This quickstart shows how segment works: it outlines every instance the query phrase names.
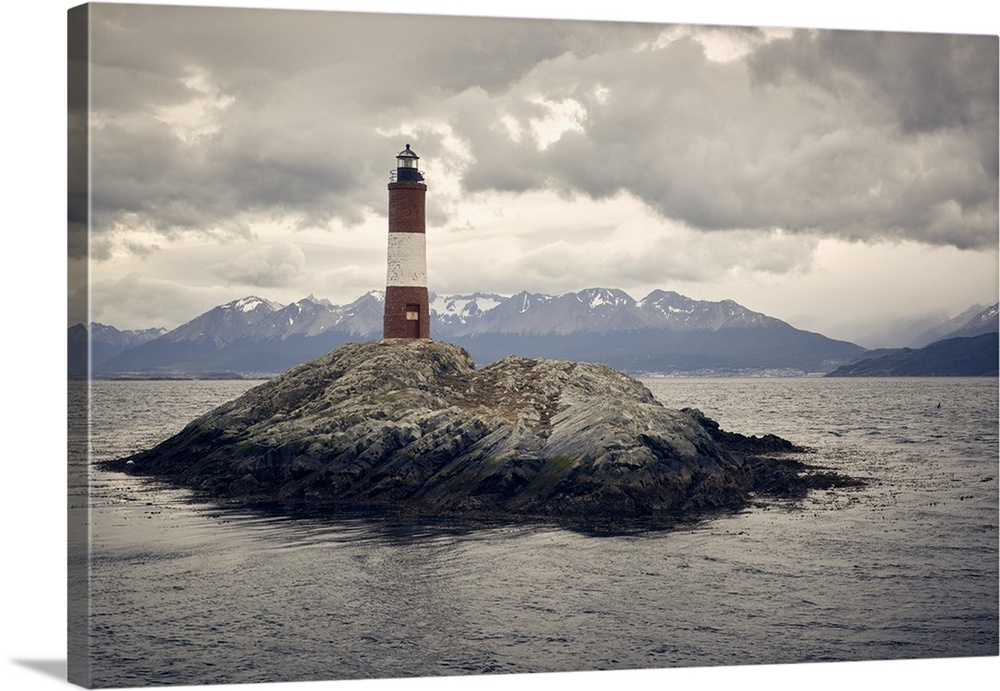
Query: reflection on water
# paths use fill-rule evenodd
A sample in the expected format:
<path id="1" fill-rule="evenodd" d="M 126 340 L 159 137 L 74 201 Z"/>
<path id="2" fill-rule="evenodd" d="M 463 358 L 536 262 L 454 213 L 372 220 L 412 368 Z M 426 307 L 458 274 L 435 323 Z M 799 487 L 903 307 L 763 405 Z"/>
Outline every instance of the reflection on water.
<path id="1" fill-rule="evenodd" d="M 812 493 L 803 503 L 771 502 L 679 530 L 599 538 L 550 526 L 414 521 L 394 517 L 294 515 L 194 501 L 189 491 L 123 475 L 94 471 L 92 485 L 93 609 L 90 621 L 99 685 L 212 683 L 677 666 L 997 655 L 997 380 L 798 380 L 649 380 L 655 394 L 671 407 L 696 405 L 731 430 L 750 434 L 772 432 L 814 447 L 809 460 L 871 479 L 865 488 Z M 108 458 L 148 446 L 182 427 L 189 419 L 253 385 L 247 382 L 95 382 L 95 458 Z"/>

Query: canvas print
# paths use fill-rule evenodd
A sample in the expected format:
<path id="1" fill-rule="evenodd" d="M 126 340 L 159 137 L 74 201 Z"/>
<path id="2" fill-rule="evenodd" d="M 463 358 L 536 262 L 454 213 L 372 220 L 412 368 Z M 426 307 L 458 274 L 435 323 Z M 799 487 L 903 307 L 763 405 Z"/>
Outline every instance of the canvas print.
<path id="1" fill-rule="evenodd" d="M 998 656 L 998 39 L 995 35 L 944 34 L 92 3 L 69 10 L 68 360 L 69 430 L 69 678 L 87 688 L 405 678 Z"/>

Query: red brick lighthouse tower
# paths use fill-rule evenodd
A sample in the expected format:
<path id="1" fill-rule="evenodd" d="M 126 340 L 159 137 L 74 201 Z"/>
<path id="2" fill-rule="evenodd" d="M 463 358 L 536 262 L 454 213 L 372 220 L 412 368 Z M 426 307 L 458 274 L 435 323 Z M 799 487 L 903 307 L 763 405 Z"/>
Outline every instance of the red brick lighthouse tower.
<path id="1" fill-rule="evenodd" d="M 430 338 L 429 307 L 426 274 L 425 209 L 426 184 L 417 164 L 419 157 L 407 146 L 397 156 L 397 168 L 390 176 L 389 185 L 387 270 L 383 333 L 383 338 Z"/>

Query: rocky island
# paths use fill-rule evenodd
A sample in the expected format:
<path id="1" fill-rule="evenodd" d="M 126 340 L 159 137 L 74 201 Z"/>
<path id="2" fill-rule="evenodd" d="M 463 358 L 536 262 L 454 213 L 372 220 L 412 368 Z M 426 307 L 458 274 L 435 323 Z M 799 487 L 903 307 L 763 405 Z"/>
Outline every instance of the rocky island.
<path id="1" fill-rule="evenodd" d="M 640 381 L 603 365 L 509 356 L 479 370 L 462 347 L 429 340 L 391 339 L 347 344 L 314 361 L 300 365 L 204 415 L 150 450 L 103 464 L 107 469 L 160 478 L 217 498 L 248 503 L 275 502 L 283 505 L 404 515 L 553 520 L 571 523 L 647 521 L 662 525 L 719 510 L 739 509 L 758 494 L 801 495 L 809 489 L 860 483 L 785 456 L 801 449 L 773 435 L 749 436 L 726 432 L 695 409 L 671 410 L 660 404 Z"/>

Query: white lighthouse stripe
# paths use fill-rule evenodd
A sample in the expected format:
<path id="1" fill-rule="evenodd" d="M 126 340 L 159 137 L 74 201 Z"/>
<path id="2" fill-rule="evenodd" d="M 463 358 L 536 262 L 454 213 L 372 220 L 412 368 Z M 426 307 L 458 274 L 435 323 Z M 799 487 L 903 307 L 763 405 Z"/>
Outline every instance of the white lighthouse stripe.
<path id="1" fill-rule="evenodd" d="M 425 287 L 427 283 L 426 276 L 426 237 L 424 233 L 399 232 L 390 232 L 388 236 L 387 267 L 386 286 L 415 287 Z"/>

